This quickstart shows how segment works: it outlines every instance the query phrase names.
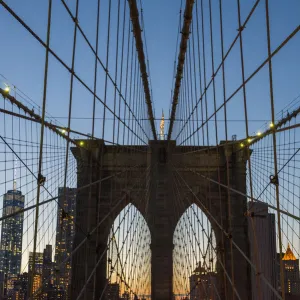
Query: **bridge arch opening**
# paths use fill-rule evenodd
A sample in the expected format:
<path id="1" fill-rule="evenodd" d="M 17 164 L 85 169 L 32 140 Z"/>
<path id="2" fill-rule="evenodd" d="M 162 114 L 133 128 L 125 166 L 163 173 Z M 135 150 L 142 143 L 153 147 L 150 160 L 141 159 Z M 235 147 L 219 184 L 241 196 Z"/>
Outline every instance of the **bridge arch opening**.
<path id="1" fill-rule="evenodd" d="M 205 214 L 196 204 L 191 204 L 185 211 L 180 218 L 175 228 L 173 236 L 173 242 L 174 246 L 173 253 L 173 287 L 174 299 L 218 299 L 218 289 L 216 264 L 217 264 L 216 240 L 214 231 L 208 217 Z"/>
<path id="2" fill-rule="evenodd" d="M 117 299 L 117 295 L 125 299 L 148 299 L 151 295 L 151 249 L 150 251 L 151 235 L 147 222 L 135 205 L 131 203 L 123 208 L 115 219 L 110 230 L 107 242 L 107 267 L 106 271 L 107 283 L 105 290 L 107 299 Z"/>

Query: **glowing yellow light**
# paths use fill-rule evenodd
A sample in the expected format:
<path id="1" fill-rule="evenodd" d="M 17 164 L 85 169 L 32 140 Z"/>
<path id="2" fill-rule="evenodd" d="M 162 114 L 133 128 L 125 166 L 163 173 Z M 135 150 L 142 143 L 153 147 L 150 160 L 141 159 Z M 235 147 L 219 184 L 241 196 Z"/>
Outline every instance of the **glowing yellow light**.
<path id="1" fill-rule="evenodd" d="M 243 149 L 244 145 L 242 142 L 240 145 Z"/>
<path id="2" fill-rule="evenodd" d="M 274 126 L 275 125 L 271 122 L 269 125 L 270 128 L 273 128 Z"/>
<path id="3" fill-rule="evenodd" d="M 83 140 L 82 142 L 81 140 L 79 144 L 81 145 L 79 146 L 81 146 L 85 145 L 84 144 Z"/>
<path id="4" fill-rule="evenodd" d="M 247 139 L 248 143 L 251 143 L 252 139 L 250 138 Z"/>
<path id="5" fill-rule="evenodd" d="M 64 135 L 66 132 L 66 130 L 65 129 L 61 129 L 61 131 Z"/>
<path id="6" fill-rule="evenodd" d="M 9 93 L 10 92 L 10 88 L 7 84 L 4 89 L 5 92 Z"/>
<path id="7" fill-rule="evenodd" d="M 257 136 L 261 136 L 261 132 L 259 130 L 257 133 Z"/>

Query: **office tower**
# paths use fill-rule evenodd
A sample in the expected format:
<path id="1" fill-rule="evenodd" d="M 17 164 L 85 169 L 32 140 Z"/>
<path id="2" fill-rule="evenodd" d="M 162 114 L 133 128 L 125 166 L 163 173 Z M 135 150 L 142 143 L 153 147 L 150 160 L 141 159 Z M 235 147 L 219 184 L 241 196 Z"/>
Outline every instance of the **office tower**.
<path id="1" fill-rule="evenodd" d="M 29 278 L 29 290 L 32 285 L 33 287 L 33 294 L 35 294 L 34 298 L 32 299 L 36 300 L 40 300 L 41 298 L 42 277 L 43 269 L 43 253 L 37 252 L 36 251 L 35 260 L 35 266 L 34 275 L 32 271 L 33 263 L 33 252 L 29 252 L 28 270 Z"/>
<path id="2" fill-rule="evenodd" d="M 119 300 L 120 298 L 120 287 L 118 283 L 108 283 L 106 290 L 106 298 L 104 299 L 111 300 Z"/>
<path id="3" fill-rule="evenodd" d="M 14 300 L 27 300 L 28 296 L 28 273 L 24 272 L 26 273 L 20 274 L 18 275 L 17 279 L 14 283 L 14 287 L 11 298 Z"/>
<path id="4" fill-rule="evenodd" d="M 36 300 L 41 300 L 42 298 L 42 290 L 41 292 L 42 284 L 42 276 L 39 274 L 35 274 L 33 277 L 33 299 Z"/>
<path id="5" fill-rule="evenodd" d="M 123 296 L 119 299 L 124 300 L 129 300 L 130 298 L 130 294 L 127 292 L 125 292 L 121 295 Z"/>
<path id="6" fill-rule="evenodd" d="M 197 299 L 209 300 L 207 299 L 213 300 L 218 299 L 217 296 L 218 295 L 217 288 L 217 280 L 216 273 L 212 272 L 207 272 L 205 268 L 201 267 L 201 263 L 199 263 L 199 266 L 195 269 L 193 273 L 190 277 L 190 299 L 192 300 Z"/>
<path id="7" fill-rule="evenodd" d="M 62 263 L 71 255 L 73 245 L 73 241 L 75 232 L 75 227 L 74 223 L 76 202 L 76 189 L 70 188 L 66 188 L 64 193 L 64 188 L 58 188 L 58 202 L 57 225 L 56 237 L 55 260 L 55 273 L 56 279 L 55 284 L 57 288 L 63 290 L 67 293 L 71 278 L 71 259 L 68 259 L 66 263 Z"/>
<path id="8" fill-rule="evenodd" d="M 54 290 L 53 283 L 53 271 L 52 252 L 52 245 L 46 245 L 46 247 L 44 250 L 43 255 L 43 259 L 42 278 L 42 291 L 43 299 L 48 300 L 49 298 L 49 294 Z"/>
<path id="9" fill-rule="evenodd" d="M 248 230 L 250 254 L 250 259 L 257 269 L 256 273 L 252 268 L 251 273 L 252 299 L 268 299 L 272 300 L 278 299 L 273 292 L 260 277 L 256 275 L 257 272 L 261 273 L 277 291 L 276 247 L 275 215 L 268 213 L 268 205 L 260 202 L 248 202 L 248 211 L 249 215 L 248 220 Z"/>
<path id="10" fill-rule="evenodd" d="M 14 289 L 15 283 L 18 279 L 18 277 L 19 276 L 15 275 L 8 274 L 6 280 L 6 294 L 8 298 L 8 299 L 12 298 L 12 297 L 14 293 Z"/>
<path id="11" fill-rule="evenodd" d="M 43 269 L 43 253 L 39 252 L 36 252 L 35 259 L 35 274 L 37 274 L 42 275 Z M 28 273 L 31 273 L 33 264 L 33 252 L 29 252 L 28 270 Z"/>
<path id="12" fill-rule="evenodd" d="M 44 249 L 43 258 L 43 267 L 42 271 L 43 287 L 46 290 L 48 290 L 52 288 L 53 281 L 52 274 L 53 267 L 52 256 L 52 245 L 46 245 L 46 248 Z"/>
<path id="13" fill-rule="evenodd" d="M 12 217 L 5 219 L 2 223 L 1 241 L 0 248 L 0 270 L 6 274 L 18 275 L 20 272 L 21 267 L 22 249 L 23 223 L 24 215 L 22 212 Z M 16 190 L 16 184 L 14 184 L 14 190 L 8 190 L 6 194 L 3 195 L 3 217 L 19 211 L 24 208 L 24 197 L 21 191 Z"/>
<path id="14" fill-rule="evenodd" d="M 47 300 L 65 300 L 66 298 L 66 292 L 62 290 L 54 289 L 50 290 L 47 294 Z"/>
<path id="15" fill-rule="evenodd" d="M 284 279 L 285 289 L 286 299 L 293 299 L 296 295 L 300 300 L 300 286 L 299 265 L 299 259 L 297 259 L 291 249 L 289 243 L 286 252 L 282 257 L 284 273 Z M 277 258 L 278 256 L 278 281 L 280 285 L 280 265 L 279 260 L 280 256 L 278 253 Z"/>

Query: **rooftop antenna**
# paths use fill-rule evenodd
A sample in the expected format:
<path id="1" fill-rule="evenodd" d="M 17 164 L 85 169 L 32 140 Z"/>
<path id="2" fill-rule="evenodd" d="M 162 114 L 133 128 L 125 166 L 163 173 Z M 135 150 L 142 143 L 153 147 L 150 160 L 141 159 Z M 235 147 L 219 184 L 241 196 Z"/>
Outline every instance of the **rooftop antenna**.
<path id="1" fill-rule="evenodd" d="M 17 184 L 16 180 L 17 176 L 17 167 L 18 163 L 17 158 L 15 158 L 15 162 L 14 173 L 13 190 L 16 190 L 17 188 Z"/>

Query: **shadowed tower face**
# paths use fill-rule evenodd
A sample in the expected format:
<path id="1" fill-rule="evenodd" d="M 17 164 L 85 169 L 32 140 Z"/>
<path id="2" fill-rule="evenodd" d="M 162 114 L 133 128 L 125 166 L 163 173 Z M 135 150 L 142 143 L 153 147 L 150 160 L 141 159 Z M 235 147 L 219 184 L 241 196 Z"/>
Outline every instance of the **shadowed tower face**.
<path id="1" fill-rule="evenodd" d="M 106 248 L 114 220 L 130 201 L 143 216 L 149 228 L 151 236 L 151 298 L 157 300 L 173 299 L 173 255 L 174 245 L 173 238 L 176 226 L 184 213 L 194 202 L 204 212 L 215 235 L 215 247 L 217 255 L 216 272 L 218 291 L 221 298 L 232 297 L 235 292 L 230 284 L 223 279 L 227 276 L 231 277 L 232 267 L 235 272 L 235 288 L 242 299 L 251 299 L 251 276 L 248 265 L 238 250 L 233 249 L 234 261 L 231 260 L 230 247 L 230 239 L 222 239 L 223 233 L 220 229 L 220 224 L 229 231 L 228 208 L 228 190 L 208 182 L 204 177 L 218 178 L 225 183 L 228 179 L 238 190 L 246 192 L 246 167 L 247 153 L 234 144 L 223 148 L 217 153 L 215 147 L 198 151 L 193 155 L 184 155 L 190 148 L 176 146 L 175 141 L 150 141 L 149 146 L 119 147 L 117 154 L 114 146 L 107 146 L 101 141 L 85 141 L 85 147 L 71 149 L 77 160 L 78 172 L 78 187 L 107 178 L 101 185 L 92 185 L 89 191 L 79 190 L 76 201 L 76 220 L 81 230 L 76 229 L 73 250 L 88 237 L 87 246 L 79 249 L 73 256 L 72 269 L 71 297 L 75 299 L 80 295 L 85 296 L 89 299 L 100 297 L 107 285 L 107 259 L 111 250 Z M 236 193 L 230 193 L 231 204 L 231 211 L 235 218 L 231 220 L 231 235 L 237 245 L 244 253 L 248 253 L 247 223 L 244 214 L 247 208 L 246 198 Z M 139 166 L 117 179 L 112 176 L 115 172 L 119 173 L 134 166 Z M 99 220 L 103 220 L 93 234 L 87 237 L 82 233 L 98 226 Z M 87 279 L 85 274 L 93 274 L 89 283 L 83 286 Z M 226 169 L 226 159 L 230 162 L 229 173 Z M 181 206 L 176 205 L 176 197 L 181 199 Z M 139 185 L 134 189 L 134 184 L 138 179 Z M 126 189 L 131 190 L 130 194 L 126 194 Z M 143 175 L 147 171 L 147 181 Z M 180 196 L 176 191 L 179 187 Z M 136 147 L 141 151 L 134 151 Z M 204 174 L 200 176 L 195 173 Z"/>

